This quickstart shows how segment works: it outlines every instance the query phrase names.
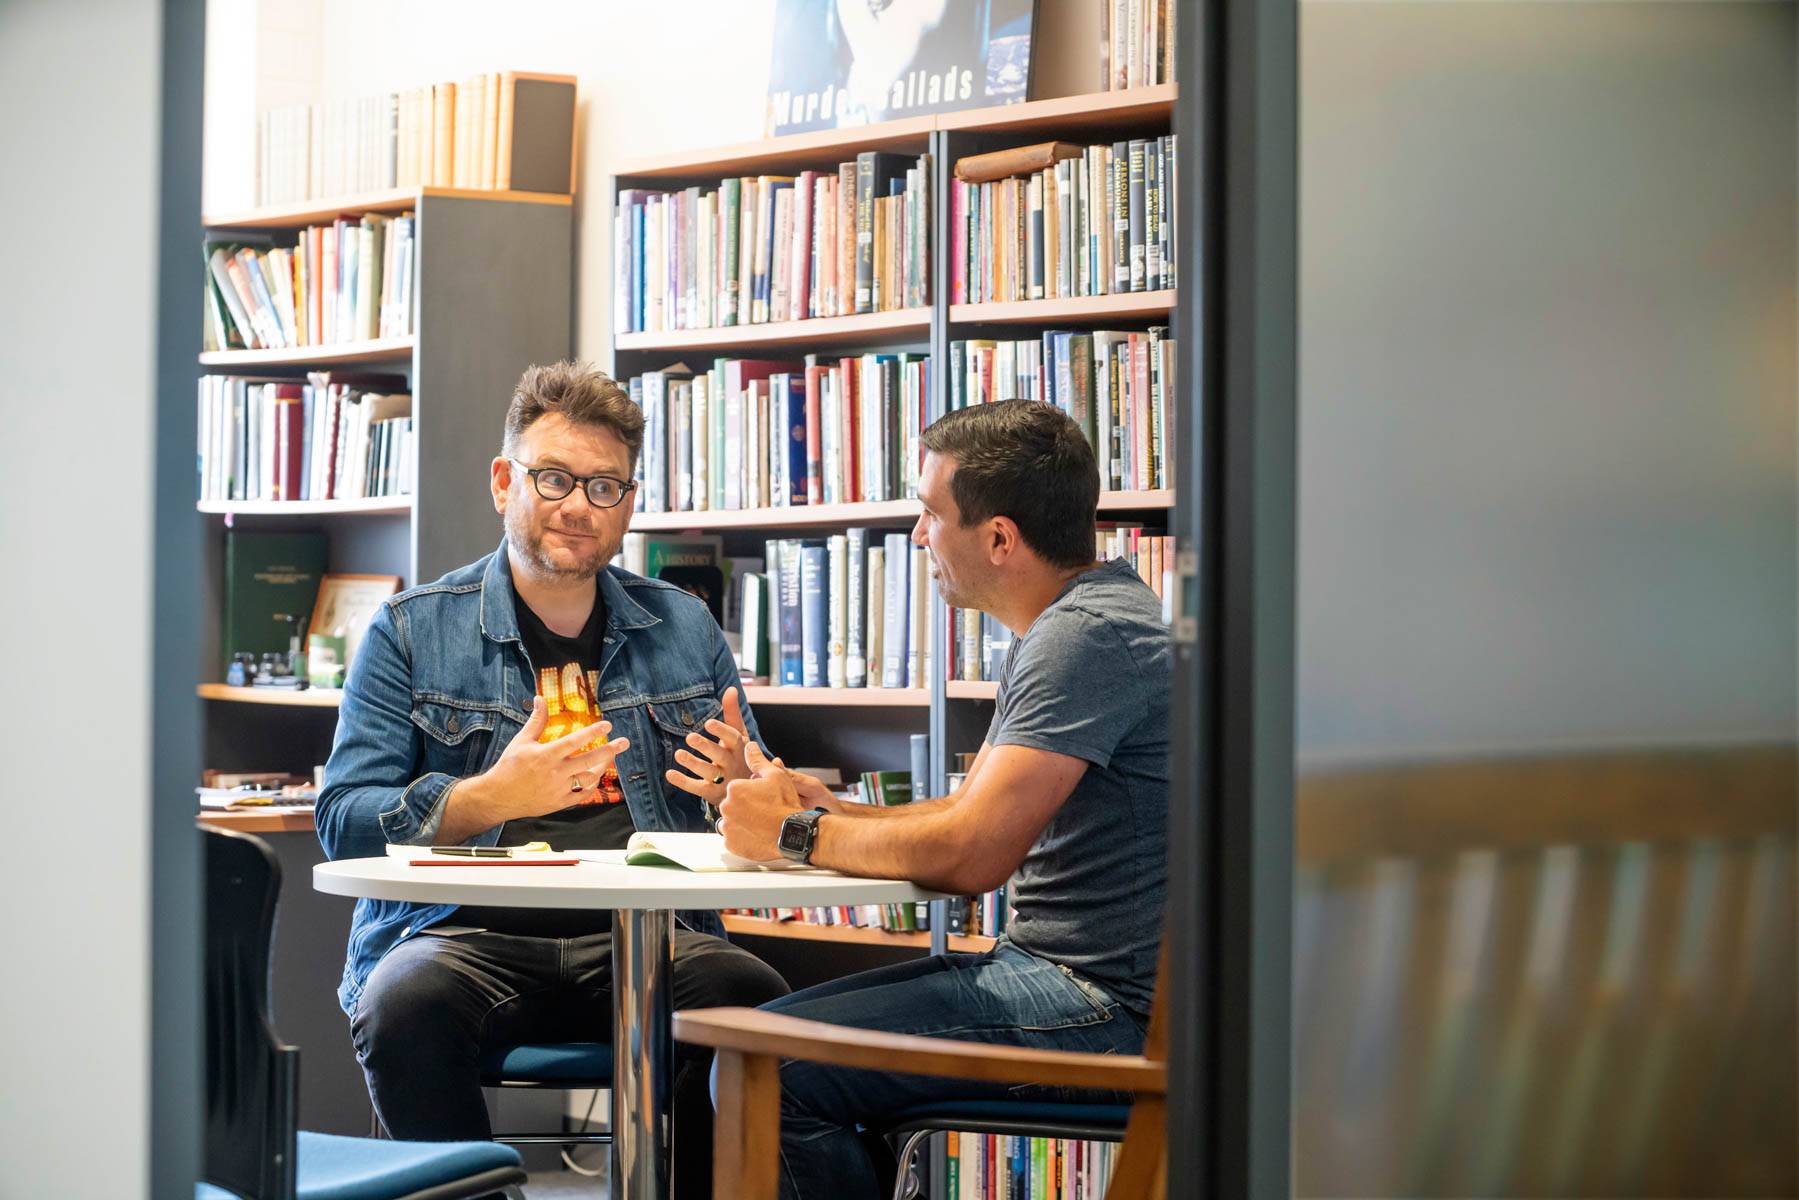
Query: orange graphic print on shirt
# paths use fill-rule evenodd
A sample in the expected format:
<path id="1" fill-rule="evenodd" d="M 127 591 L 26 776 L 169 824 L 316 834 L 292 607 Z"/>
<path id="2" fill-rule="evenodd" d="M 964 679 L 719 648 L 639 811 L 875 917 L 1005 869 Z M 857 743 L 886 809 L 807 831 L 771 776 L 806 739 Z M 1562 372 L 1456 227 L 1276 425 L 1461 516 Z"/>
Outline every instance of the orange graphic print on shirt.
<path id="1" fill-rule="evenodd" d="M 538 672 L 537 691 L 545 701 L 547 722 L 538 742 L 548 743 L 580 728 L 597 725 L 601 719 L 597 698 L 598 688 L 598 671 L 583 672 L 579 663 L 569 662 L 559 669 L 545 668 Z M 609 763 L 596 787 L 589 789 L 578 802 L 584 804 L 618 804 L 625 800 L 615 767 Z M 606 743 L 609 738 L 601 734 L 581 749 L 589 750 Z"/>

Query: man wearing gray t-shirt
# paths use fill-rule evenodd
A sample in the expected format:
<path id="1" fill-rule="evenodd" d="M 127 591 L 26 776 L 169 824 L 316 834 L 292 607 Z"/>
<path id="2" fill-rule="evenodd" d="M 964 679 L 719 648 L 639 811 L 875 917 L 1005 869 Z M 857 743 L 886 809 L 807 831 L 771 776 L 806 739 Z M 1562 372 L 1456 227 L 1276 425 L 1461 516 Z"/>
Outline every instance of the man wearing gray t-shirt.
<path id="1" fill-rule="evenodd" d="M 847 977 L 770 1003 L 772 1011 L 848 1026 L 1037 1048 L 1132 1054 L 1141 1051 L 1153 989 L 1166 882 L 1168 710 L 1172 650 L 1156 596 L 1125 563 L 1093 560 L 1098 477 L 1093 453 L 1078 425 L 1051 405 L 1011 400 L 957 410 L 927 428 L 915 542 L 929 549 L 933 575 L 947 605 L 989 613 L 1016 636 L 999 678 L 995 717 L 966 780 L 953 795 L 896 808 L 843 804 L 818 781 L 768 761 L 753 743 L 744 748 L 755 777 L 728 784 L 719 828 L 732 851 L 761 860 L 781 855 L 851 874 L 906 879 L 950 894 L 979 894 L 1009 881 L 1014 916 L 992 952 L 933 957 Z M 856 1127 L 878 1125 L 884 1115 L 928 1101 L 1020 1097 L 1007 1085 L 884 1074 L 792 1061 L 782 1065 L 781 1191 L 794 1200 L 875 1197 L 879 1182 Z"/>

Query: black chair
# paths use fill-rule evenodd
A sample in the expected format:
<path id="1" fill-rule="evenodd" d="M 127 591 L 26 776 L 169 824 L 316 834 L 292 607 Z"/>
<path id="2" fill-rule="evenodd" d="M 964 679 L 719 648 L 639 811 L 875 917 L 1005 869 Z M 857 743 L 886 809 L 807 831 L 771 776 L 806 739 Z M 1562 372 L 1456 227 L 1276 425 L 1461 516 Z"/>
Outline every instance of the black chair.
<path id="1" fill-rule="evenodd" d="M 296 1132 L 299 1048 L 281 1044 L 273 1028 L 269 998 L 270 952 L 281 868 L 267 845 L 255 837 L 205 828 L 205 1140 L 198 1200 L 467 1200 L 517 1188 L 526 1179 L 517 1150 L 490 1142 L 407 1142 Z"/>

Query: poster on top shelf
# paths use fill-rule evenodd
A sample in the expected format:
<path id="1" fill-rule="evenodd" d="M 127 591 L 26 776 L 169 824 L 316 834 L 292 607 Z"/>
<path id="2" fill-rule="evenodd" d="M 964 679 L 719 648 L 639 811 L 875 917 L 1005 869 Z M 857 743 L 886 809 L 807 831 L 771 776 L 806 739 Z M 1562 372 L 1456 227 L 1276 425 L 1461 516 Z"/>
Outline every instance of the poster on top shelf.
<path id="1" fill-rule="evenodd" d="M 1028 99 L 1036 0 L 777 0 L 767 99 L 766 133 L 770 136 L 879 122 L 933 113 L 1018 103 Z"/>

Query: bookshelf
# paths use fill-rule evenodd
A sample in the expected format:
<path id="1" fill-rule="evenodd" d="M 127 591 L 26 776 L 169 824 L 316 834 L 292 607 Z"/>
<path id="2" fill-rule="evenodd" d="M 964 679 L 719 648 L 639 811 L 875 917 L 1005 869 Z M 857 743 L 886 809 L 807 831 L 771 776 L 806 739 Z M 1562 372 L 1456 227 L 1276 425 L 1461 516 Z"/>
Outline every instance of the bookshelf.
<path id="1" fill-rule="evenodd" d="M 411 495 L 296 501 L 198 501 L 196 510 L 209 522 L 201 605 L 205 616 L 203 680 L 204 766 L 222 770 L 281 770 L 306 775 L 327 756 L 341 693 L 324 690 L 290 692 L 229 687 L 222 680 L 225 531 L 320 532 L 327 538 L 327 571 L 397 575 L 409 587 L 489 553 L 502 536 L 484 485 L 490 458 L 497 451 L 506 398 L 526 365 L 566 357 L 571 349 L 572 199 L 567 195 L 422 186 L 206 216 L 206 231 L 254 230 L 283 242 L 283 235 L 345 215 L 415 213 L 417 220 L 412 335 L 377 340 L 276 350 L 224 350 L 198 355 L 207 374 L 303 380 L 307 371 L 363 367 L 406 377 L 412 394 L 417 467 Z"/>
<path id="2" fill-rule="evenodd" d="M 934 362 L 925 421 L 947 410 L 949 349 L 952 340 L 1030 338 L 1048 329 L 1141 331 L 1171 323 L 1179 299 L 1174 288 L 1006 303 L 950 304 L 949 174 L 960 157 L 1048 140 L 1095 144 L 1170 134 L 1177 88 L 1165 85 L 905 120 L 640 159 L 620 164 L 610 183 L 613 193 L 716 187 L 722 178 L 827 171 L 867 150 L 933 156 L 929 306 L 888 312 L 663 332 L 628 332 L 614 313 L 613 372 L 621 381 L 679 363 L 703 372 L 712 356 L 787 359 L 910 351 L 930 354 Z M 848 771 L 906 768 L 905 735 L 929 731 L 931 756 L 927 791 L 940 795 L 955 754 L 979 748 L 998 685 L 948 679 L 948 611 L 934 594 L 929 607 L 933 664 L 924 689 L 876 689 L 749 686 L 745 691 L 768 740 L 789 761 L 841 766 Z M 869 527 L 872 543 L 882 533 L 908 530 L 921 511 L 916 500 L 635 514 L 634 532 L 716 534 L 728 555 L 761 556 L 765 539 L 825 536 L 852 527 Z M 856 946 L 985 949 L 992 939 L 947 935 L 940 906 L 930 934 L 727 917 L 732 933 Z M 1164 524 L 1176 498 L 1171 488 L 1101 492 L 1101 520 Z"/>

